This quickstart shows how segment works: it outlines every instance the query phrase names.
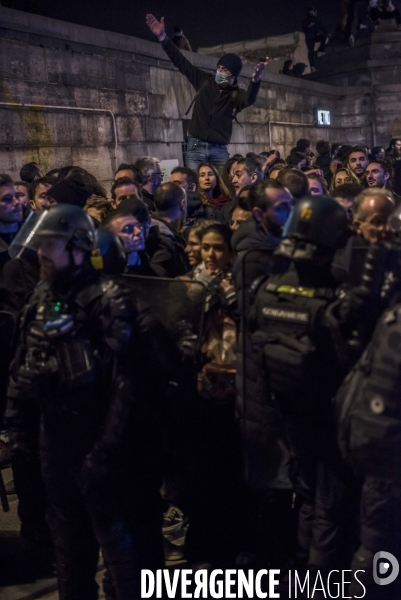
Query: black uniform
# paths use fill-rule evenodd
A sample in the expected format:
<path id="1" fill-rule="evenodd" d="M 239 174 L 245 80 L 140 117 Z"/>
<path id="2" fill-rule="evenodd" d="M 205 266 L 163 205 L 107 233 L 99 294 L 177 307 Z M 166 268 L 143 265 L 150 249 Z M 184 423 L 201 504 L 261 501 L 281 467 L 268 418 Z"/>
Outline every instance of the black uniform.
<path id="1" fill-rule="evenodd" d="M 26 440 L 31 409 L 38 407 L 41 415 L 40 448 L 43 475 L 50 506 L 48 517 L 56 552 L 60 598 L 64 600 L 88 600 L 97 598 L 97 586 L 94 580 L 97 565 L 99 544 L 112 580 L 115 598 L 140 598 L 140 568 L 160 568 L 163 564 L 160 537 L 159 479 L 155 463 L 154 412 L 148 402 L 143 407 L 141 389 L 136 373 L 132 344 L 135 339 L 135 311 L 127 294 L 107 276 L 95 271 L 88 261 L 81 266 L 60 271 L 52 283 L 40 283 L 23 313 L 20 338 L 11 373 L 8 414 L 14 459 L 24 458 L 29 449 Z"/>
<path id="2" fill-rule="evenodd" d="M 333 417 L 331 413 L 331 400 L 345 374 L 332 342 L 330 327 L 326 315 L 327 308 L 336 298 L 337 283 L 331 273 L 331 264 L 336 248 L 344 243 L 347 225 L 345 210 L 337 207 L 332 199 L 317 196 L 302 199 L 296 206 L 287 224 L 283 241 L 276 252 L 291 259 L 290 267 L 281 274 L 273 275 L 259 287 L 253 310 L 254 317 L 251 321 L 251 341 L 254 351 L 253 378 L 257 385 L 252 386 L 252 396 L 245 414 L 247 421 L 247 443 L 255 456 L 250 460 L 257 465 L 258 456 L 263 456 L 263 445 L 274 442 L 275 423 L 272 417 L 275 408 L 283 419 L 287 439 L 294 462 L 294 482 L 300 507 L 298 534 L 298 563 L 311 564 L 323 568 L 337 568 L 340 563 L 346 568 L 353 550 L 351 541 L 356 510 L 352 482 L 352 474 L 343 464 L 337 449 Z M 266 467 L 266 472 L 274 463 L 274 453 Z"/>

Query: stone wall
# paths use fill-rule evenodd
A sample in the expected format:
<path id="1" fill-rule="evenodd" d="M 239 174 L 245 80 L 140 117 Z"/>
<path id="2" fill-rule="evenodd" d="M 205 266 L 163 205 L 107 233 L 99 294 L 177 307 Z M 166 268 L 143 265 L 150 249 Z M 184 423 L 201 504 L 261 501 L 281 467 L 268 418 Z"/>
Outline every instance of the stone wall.
<path id="1" fill-rule="evenodd" d="M 194 95 L 193 89 L 186 80 L 171 64 L 159 44 L 136 38 L 63 22 L 2 7 L 0 11 L 2 26 L 0 33 L 0 150 L 1 170 L 17 177 L 21 166 L 31 160 L 37 161 L 45 171 L 58 166 L 70 164 L 80 165 L 91 171 L 103 182 L 109 182 L 119 162 L 131 162 L 144 155 L 182 159 L 185 111 Z M 286 155 L 300 137 L 307 137 L 314 143 L 320 139 L 349 142 L 374 142 L 371 113 L 371 87 L 344 88 L 268 73 L 263 74 L 262 86 L 255 106 L 237 116 L 242 125 L 234 124 L 230 152 L 262 151 L 274 144 Z M 315 108 L 332 110 L 332 127 L 324 129 L 313 126 Z M 196 66 L 214 72 L 216 62 L 214 58 L 192 53 L 185 53 Z M 248 84 L 253 69 L 245 67 L 239 81 L 242 88 Z M 26 106 L 10 106 L 19 102 Z"/>

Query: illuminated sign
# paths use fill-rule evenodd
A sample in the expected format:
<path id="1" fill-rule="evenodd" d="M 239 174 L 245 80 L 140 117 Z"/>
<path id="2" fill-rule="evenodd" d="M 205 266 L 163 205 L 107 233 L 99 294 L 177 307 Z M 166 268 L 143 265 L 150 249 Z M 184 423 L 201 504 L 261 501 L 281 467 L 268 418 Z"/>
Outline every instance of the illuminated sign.
<path id="1" fill-rule="evenodd" d="M 320 126 L 330 126 L 331 124 L 331 112 L 326 110 L 319 110 L 318 108 L 317 113 L 317 125 Z"/>

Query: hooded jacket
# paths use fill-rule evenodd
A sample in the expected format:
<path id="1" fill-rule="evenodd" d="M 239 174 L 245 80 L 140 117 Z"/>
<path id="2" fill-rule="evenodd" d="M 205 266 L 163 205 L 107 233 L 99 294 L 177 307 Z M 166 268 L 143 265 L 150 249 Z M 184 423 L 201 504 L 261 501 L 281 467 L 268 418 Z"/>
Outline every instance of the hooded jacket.
<path id="1" fill-rule="evenodd" d="M 246 91 L 239 88 L 237 84 L 223 88 L 215 82 L 215 76 L 196 67 L 189 62 L 167 36 L 161 44 L 174 66 L 183 74 L 194 87 L 198 94 L 194 107 L 191 122 L 188 129 L 189 134 L 193 137 L 206 142 L 214 144 L 227 145 L 231 140 L 233 115 L 254 103 L 260 86 L 260 81 L 255 84 L 251 81 Z M 233 91 L 237 92 L 233 100 Z"/>

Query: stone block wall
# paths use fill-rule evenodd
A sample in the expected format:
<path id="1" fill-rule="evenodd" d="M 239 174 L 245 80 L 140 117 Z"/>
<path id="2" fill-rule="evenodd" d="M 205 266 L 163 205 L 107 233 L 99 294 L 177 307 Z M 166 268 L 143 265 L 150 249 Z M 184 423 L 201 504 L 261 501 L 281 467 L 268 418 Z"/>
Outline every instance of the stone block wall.
<path id="1" fill-rule="evenodd" d="M 185 78 L 172 66 L 159 44 L 131 37 L 72 24 L 0 7 L 2 26 L 0 33 L 0 152 L 1 170 L 17 177 L 21 166 L 31 160 L 37 161 L 45 171 L 55 167 L 70 164 L 80 165 L 91 171 L 106 184 L 112 179 L 115 168 L 121 162 L 131 162 L 144 155 L 156 156 L 162 159 L 177 158 L 182 164 L 185 112 L 194 95 L 194 91 Z M 298 138 L 307 137 L 315 144 L 320 138 L 335 141 L 373 143 L 375 134 L 371 111 L 371 87 L 343 88 L 266 72 L 263 76 L 261 89 L 256 104 L 237 116 L 242 126 L 234 123 L 230 152 L 263 151 L 274 145 L 286 156 Z M 332 110 L 332 128 L 319 128 L 313 125 L 316 108 Z M 193 53 L 185 53 L 196 66 L 213 72 L 216 64 L 215 58 Z M 247 87 L 253 69 L 245 67 L 239 81 L 240 87 Z M 5 103 L 35 104 L 35 108 L 10 106 Z M 117 133 L 116 149 L 113 116 Z M 382 126 L 378 114 L 376 128 Z"/>

